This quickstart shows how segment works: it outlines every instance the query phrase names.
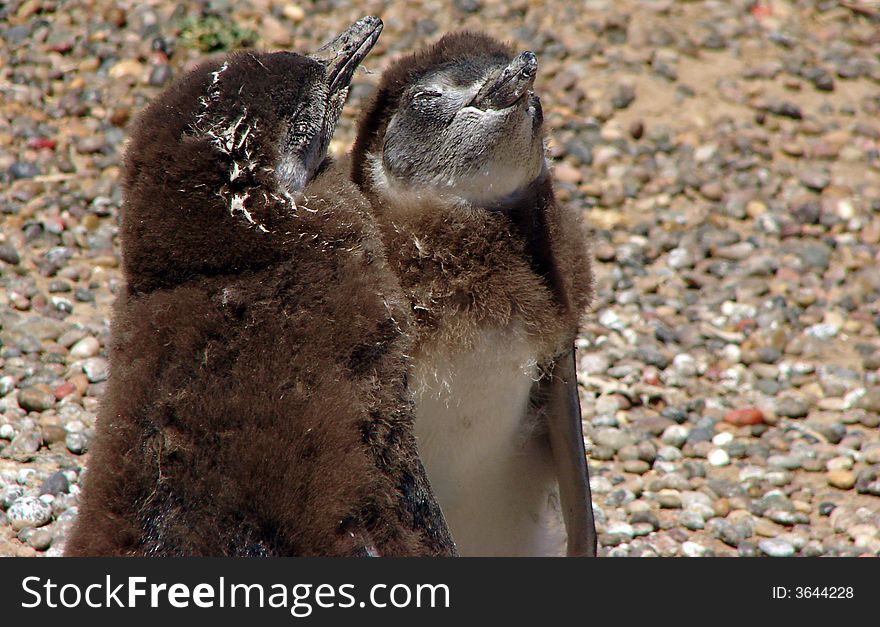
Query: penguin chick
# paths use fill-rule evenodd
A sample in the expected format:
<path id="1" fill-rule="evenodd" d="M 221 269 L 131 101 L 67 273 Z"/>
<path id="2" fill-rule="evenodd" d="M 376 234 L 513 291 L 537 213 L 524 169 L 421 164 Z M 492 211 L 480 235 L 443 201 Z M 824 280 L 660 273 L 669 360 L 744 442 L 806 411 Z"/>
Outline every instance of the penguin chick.
<path id="1" fill-rule="evenodd" d="M 384 260 L 381 242 L 364 199 L 343 172 L 324 158 L 354 70 L 374 44 L 383 26 L 379 19 L 363 18 L 315 54 L 244 52 L 202 65 L 163 93 L 139 118 L 126 155 L 125 194 L 120 232 L 126 288 L 115 303 L 109 387 L 102 403 L 78 519 L 66 547 L 66 555 L 216 556 L 223 555 L 450 555 L 455 550 L 420 463 L 412 430 L 412 408 L 406 389 L 408 317 L 400 288 Z"/>
<path id="2" fill-rule="evenodd" d="M 416 432 L 423 463 L 461 555 L 545 555 L 558 553 L 563 543 L 561 517 L 566 522 L 568 555 L 595 555 L 596 543 L 577 389 L 573 345 L 580 318 L 592 298 L 592 280 L 586 233 L 575 212 L 556 202 L 544 154 L 542 108 L 533 88 L 538 59 L 529 51 L 515 56 L 510 48 L 485 35 L 467 32 L 445 35 L 438 43 L 397 61 L 385 72 L 375 96 L 362 115 L 352 157 L 352 178 L 370 198 L 382 232 L 388 258 L 409 298 L 414 317 L 414 360 L 410 383 L 416 403 Z"/>

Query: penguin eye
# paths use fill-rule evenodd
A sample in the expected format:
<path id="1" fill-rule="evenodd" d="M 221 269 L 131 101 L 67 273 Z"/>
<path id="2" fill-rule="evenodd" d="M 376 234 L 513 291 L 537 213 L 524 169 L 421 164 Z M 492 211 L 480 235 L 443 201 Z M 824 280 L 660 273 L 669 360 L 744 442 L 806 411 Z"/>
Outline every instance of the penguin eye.
<path id="1" fill-rule="evenodd" d="M 418 102 L 422 103 L 427 101 L 442 96 L 441 92 L 430 90 L 416 92 L 413 97 L 414 102 Z"/>

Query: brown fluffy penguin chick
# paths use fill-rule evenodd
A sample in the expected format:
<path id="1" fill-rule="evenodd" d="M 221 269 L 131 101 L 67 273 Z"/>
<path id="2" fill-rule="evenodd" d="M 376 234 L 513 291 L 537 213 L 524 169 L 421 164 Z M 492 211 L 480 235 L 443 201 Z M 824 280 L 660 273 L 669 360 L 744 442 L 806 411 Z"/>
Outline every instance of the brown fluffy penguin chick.
<path id="1" fill-rule="evenodd" d="M 575 211 L 556 202 L 544 155 L 542 106 L 532 90 L 538 60 L 529 51 L 515 56 L 510 48 L 485 35 L 465 32 L 448 35 L 435 44 L 397 61 L 385 72 L 372 102 L 363 112 L 353 153 L 352 178 L 370 198 L 381 227 L 388 258 L 408 296 L 414 317 L 414 362 L 410 383 L 416 402 L 416 431 L 423 463 L 461 555 L 557 555 L 565 543 L 564 518 L 569 555 L 595 555 L 596 543 L 572 347 L 580 320 L 593 294 L 586 232 Z"/>
<path id="2" fill-rule="evenodd" d="M 66 555 L 243 556 L 450 555 L 455 550 L 421 467 L 412 430 L 412 408 L 406 392 L 407 315 L 399 285 L 384 260 L 381 242 L 361 193 L 324 158 L 353 73 L 382 30 L 378 18 L 364 18 L 315 55 L 246 52 L 200 66 L 166 91 L 139 116 L 127 153 L 121 240 L 127 286 L 114 307 L 110 384 L 102 403 L 78 518 L 66 547 Z"/>

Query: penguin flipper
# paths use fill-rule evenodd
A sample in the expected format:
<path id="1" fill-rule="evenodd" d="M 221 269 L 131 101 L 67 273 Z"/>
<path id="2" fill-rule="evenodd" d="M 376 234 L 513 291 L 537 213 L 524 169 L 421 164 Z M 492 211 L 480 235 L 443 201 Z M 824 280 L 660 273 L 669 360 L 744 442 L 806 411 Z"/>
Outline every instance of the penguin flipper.
<path id="1" fill-rule="evenodd" d="M 561 505 L 568 538 L 567 556 L 596 557 L 597 539 L 593 514 L 579 399 L 577 391 L 575 352 L 573 347 L 558 357 L 552 367 L 551 376 L 545 378 L 538 384 L 546 388 L 541 395 L 544 400 L 543 414 L 545 419 L 558 480 Z"/>

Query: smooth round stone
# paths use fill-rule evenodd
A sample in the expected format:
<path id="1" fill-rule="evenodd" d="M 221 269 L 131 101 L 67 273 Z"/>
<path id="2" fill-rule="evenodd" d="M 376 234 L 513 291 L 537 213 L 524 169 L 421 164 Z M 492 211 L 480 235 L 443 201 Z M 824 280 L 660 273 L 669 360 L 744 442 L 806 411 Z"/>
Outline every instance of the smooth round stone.
<path id="1" fill-rule="evenodd" d="M 806 402 L 797 398 L 789 397 L 778 400 L 776 404 L 776 414 L 780 416 L 792 418 L 800 418 L 808 415 L 809 411 L 809 407 Z"/>
<path id="2" fill-rule="evenodd" d="M 619 398 L 614 395 L 606 395 L 608 396 L 603 396 L 597 399 L 595 405 L 595 410 L 597 414 L 604 415 L 613 415 L 621 409 L 621 402 Z"/>
<path id="3" fill-rule="evenodd" d="M 681 546 L 682 554 L 688 557 L 703 557 L 707 555 L 708 549 L 699 543 L 691 541 L 685 541 Z"/>
<path id="4" fill-rule="evenodd" d="M 631 435 L 615 428 L 601 428 L 596 430 L 594 437 L 594 442 L 600 446 L 603 446 L 611 449 L 617 451 L 626 446 L 635 444 L 635 438 Z"/>
<path id="5" fill-rule="evenodd" d="M 100 351 L 100 343 L 98 339 L 92 336 L 86 336 L 75 343 L 70 349 L 70 356 L 76 359 L 85 359 L 95 357 Z"/>
<path id="6" fill-rule="evenodd" d="M 833 458 L 827 461 L 826 466 L 829 471 L 845 471 L 850 470 L 854 467 L 854 462 L 852 458 L 847 456 L 842 456 Z"/>
<path id="7" fill-rule="evenodd" d="M 770 471 L 765 474 L 765 480 L 771 485 L 778 487 L 787 486 L 792 480 L 792 474 L 786 470 L 777 470 L 773 471 Z"/>
<path id="8" fill-rule="evenodd" d="M 619 488 L 619 489 L 612 491 L 606 498 L 605 502 L 608 507 L 619 507 L 627 504 L 635 500 L 636 498 L 635 494 L 630 490 L 626 488 Z"/>
<path id="9" fill-rule="evenodd" d="M 665 444 L 680 449 L 688 439 L 689 430 L 687 427 L 680 425 L 669 425 L 663 432 L 661 436 L 661 441 Z"/>
<path id="10" fill-rule="evenodd" d="M 593 352 L 585 355 L 580 359 L 580 367 L 582 371 L 592 374 L 600 374 L 605 372 L 610 366 L 610 362 L 607 356 L 602 353 Z"/>
<path id="11" fill-rule="evenodd" d="M 851 490 L 855 485 L 856 481 L 856 477 L 854 473 L 848 470 L 835 470 L 827 473 L 826 478 L 829 485 L 842 490 Z"/>
<path id="12" fill-rule="evenodd" d="M 65 445 L 70 452 L 76 454 L 82 454 L 88 449 L 88 439 L 84 433 L 80 432 L 72 432 L 67 435 L 65 439 Z"/>
<path id="13" fill-rule="evenodd" d="M 714 535 L 726 544 L 732 547 L 737 547 L 739 543 L 752 535 L 752 530 L 750 526 L 738 524 L 734 524 L 724 519 L 714 519 L 710 521 Z"/>
<path id="14" fill-rule="evenodd" d="M 756 482 L 763 480 L 766 473 L 765 469 L 757 466 L 746 466 L 740 470 L 738 477 L 739 483 Z"/>
<path id="15" fill-rule="evenodd" d="M 16 482 L 20 484 L 20 485 L 32 487 L 39 478 L 37 471 L 33 468 L 26 467 L 18 470 L 16 474 Z"/>
<path id="16" fill-rule="evenodd" d="M 5 396 L 15 388 L 16 382 L 16 378 L 10 375 L 7 375 L 0 377 L 0 396 Z"/>
<path id="17" fill-rule="evenodd" d="M 876 443 L 873 443 L 862 448 L 862 456 L 864 461 L 869 464 L 880 464 L 880 444 Z"/>
<path id="18" fill-rule="evenodd" d="M 657 452 L 657 459 L 666 462 L 673 462 L 681 460 L 683 456 L 680 450 L 673 446 L 666 445 L 659 448 Z"/>
<path id="19" fill-rule="evenodd" d="M 744 540 L 738 544 L 737 549 L 739 557 L 758 557 L 759 555 L 758 547 L 752 542 L 747 540 Z"/>
<path id="20" fill-rule="evenodd" d="M 642 499 L 639 499 L 627 504 L 625 508 L 624 508 L 627 513 L 632 515 L 639 514 L 646 512 L 650 512 L 652 509 L 652 505 L 648 502 Z"/>
<path id="21" fill-rule="evenodd" d="M 82 369 L 91 383 L 98 383 L 106 380 L 109 376 L 109 365 L 106 359 L 99 357 L 93 357 L 82 361 Z"/>
<path id="22" fill-rule="evenodd" d="M 62 493 L 68 493 L 70 488 L 70 483 L 63 471 L 57 471 L 48 477 L 43 483 L 40 489 L 40 495 L 49 494 L 56 496 Z"/>
<path id="23" fill-rule="evenodd" d="M 696 511 L 690 510 L 682 510 L 678 516 L 678 520 L 681 525 L 686 528 L 694 531 L 703 529 L 705 526 L 705 521 L 703 515 Z"/>
<path id="24" fill-rule="evenodd" d="M 0 425 L 0 439 L 11 440 L 15 437 L 15 432 L 14 427 L 10 424 L 7 423 Z"/>
<path id="25" fill-rule="evenodd" d="M 53 394 L 35 387 L 29 387 L 20 391 L 19 396 L 19 403 L 21 407 L 27 411 L 42 412 L 54 406 L 56 400 Z"/>
<path id="26" fill-rule="evenodd" d="M 730 458 L 727 452 L 722 449 L 714 449 L 709 454 L 707 459 L 712 466 L 719 467 L 725 466 L 730 464 Z"/>
<path id="27" fill-rule="evenodd" d="M 632 538 L 634 534 L 633 526 L 627 522 L 621 521 L 615 521 L 608 524 L 606 531 L 606 533 L 610 534 L 627 536 L 628 538 Z"/>
<path id="28" fill-rule="evenodd" d="M 825 469 L 825 465 L 822 460 L 816 457 L 808 457 L 803 460 L 801 465 L 802 469 L 811 472 L 820 472 Z"/>
<path id="29" fill-rule="evenodd" d="M 623 463 L 623 470 L 626 472 L 636 474 L 644 474 L 650 470 L 650 464 L 642 460 L 636 459 L 632 460 L 628 460 Z"/>
<path id="30" fill-rule="evenodd" d="M 680 493 L 682 505 L 685 509 L 691 509 L 696 505 L 703 505 L 711 509 L 712 507 L 712 499 L 706 494 L 696 491 L 684 491 Z"/>
<path id="31" fill-rule="evenodd" d="M 52 518 L 52 507 L 37 497 L 29 496 L 23 496 L 14 502 L 7 511 L 7 519 L 12 528 L 17 531 L 26 527 L 38 527 L 47 524 Z"/>
<path id="32" fill-rule="evenodd" d="M 35 431 L 29 430 L 24 430 L 15 437 L 10 444 L 4 451 L 4 454 L 20 461 L 26 461 L 32 458 L 33 456 L 40 448 L 42 441 L 40 434 Z"/>
<path id="33" fill-rule="evenodd" d="M 809 524 L 809 517 L 802 513 L 776 509 L 772 509 L 765 512 L 764 516 L 775 523 L 787 526 L 792 526 L 796 524 Z"/>
<path id="34" fill-rule="evenodd" d="M 590 488 L 592 494 L 608 494 L 614 488 L 611 482 L 607 477 L 601 476 L 590 477 Z"/>
<path id="35" fill-rule="evenodd" d="M 801 460 L 800 456 L 794 455 L 771 455 L 767 460 L 768 466 L 780 469 L 793 470 L 800 468 L 801 464 Z"/>
<path id="36" fill-rule="evenodd" d="M 694 376 L 698 373 L 698 369 L 696 361 L 694 357 L 686 353 L 680 353 L 674 357 L 672 366 L 677 375 L 684 377 L 690 377 Z"/>
<path id="37" fill-rule="evenodd" d="M 723 448 L 731 458 L 735 458 L 739 459 L 748 456 L 748 446 L 746 442 L 742 441 L 732 441 Z"/>
<path id="38" fill-rule="evenodd" d="M 622 534 L 603 533 L 599 535 L 598 541 L 601 546 L 606 547 L 615 547 L 632 539 L 631 536 L 626 536 Z"/>
<path id="39" fill-rule="evenodd" d="M 679 465 L 673 462 L 664 461 L 659 457 L 654 463 L 652 467 L 653 471 L 659 476 L 675 476 L 680 477 L 683 483 L 680 487 L 679 485 L 669 486 L 677 489 L 688 489 L 689 485 L 686 478 L 679 474 L 680 469 Z"/>
<path id="40" fill-rule="evenodd" d="M 778 534 L 777 538 L 788 542 L 798 551 L 806 545 L 808 538 L 804 535 L 793 532 Z"/>
<path id="41" fill-rule="evenodd" d="M 590 448 L 589 457 L 592 459 L 600 461 L 609 461 L 613 459 L 615 454 L 615 450 L 604 446 L 593 446 Z"/>
<path id="42" fill-rule="evenodd" d="M 778 538 L 766 538 L 759 541 L 758 544 L 759 549 L 765 554 L 771 557 L 790 557 L 794 555 L 795 549 L 791 543 Z"/>
<path id="43" fill-rule="evenodd" d="M 0 508 L 7 509 L 18 499 L 23 496 L 25 490 L 23 486 L 15 484 L 11 484 L 6 486 L 0 493 Z"/>
<path id="44" fill-rule="evenodd" d="M 45 551 L 50 547 L 53 541 L 53 534 L 47 529 L 36 529 L 30 536 L 28 539 L 28 544 L 37 551 Z"/>
<path id="45" fill-rule="evenodd" d="M 617 456 L 619 460 L 625 462 L 639 459 L 639 451 L 637 446 L 633 445 L 628 445 L 623 447 L 617 452 Z"/>
<path id="46" fill-rule="evenodd" d="M 700 503 L 692 503 L 687 509 L 687 511 L 692 511 L 697 513 L 701 515 L 704 520 L 707 520 L 719 515 L 716 510 L 713 506 L 708 506 L 704 504 Z"/>
<path id="47" fill-rule="evenodd" d="M 657 450 L 653 443 L 649 441 L 641 441 L 637 446 L 638 458 L 650 464 L 654 462 L 657 454 Z"/>
<path id="48" fill-rule="evenodd" d="M 715 435 L 712 439 L 712 443 L 716 446 L 721 447 L 732 442 L 734 439 L 734 435 L 729 432 L 722 432 Z"/>
<path id="49" fill-rule="evenodd" d="M 630 519 L 633 526 L 646 524 L 650 526 L 652 530 L 656 530 L 660 528 L 660 522 L 658 517 L 650 509 L 645 511 L 637 511 L 632 514 Z"/>
<path id="50" fill-rule="evenodd" d="M 659 491 L 657 498 L 657 503 L 664 509 L 680 509 L 682 506 L 682 499 L 678 490 L 663 489 Z"/>

